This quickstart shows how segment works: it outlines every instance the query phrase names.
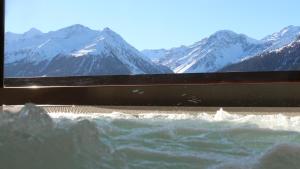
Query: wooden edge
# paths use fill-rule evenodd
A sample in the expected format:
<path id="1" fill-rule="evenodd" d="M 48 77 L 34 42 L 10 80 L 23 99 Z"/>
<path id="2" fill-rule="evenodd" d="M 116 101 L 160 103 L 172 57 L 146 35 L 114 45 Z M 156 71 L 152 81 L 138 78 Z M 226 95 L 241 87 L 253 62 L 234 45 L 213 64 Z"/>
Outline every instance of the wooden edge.
<path id="1" fill-rule="evenodd" d="M 216 73 L 208 73 L 186 74 L 171 74 L 149 75 L 136 75 L 96 76 L 65 77 L 47 77 L 25 78 L 5 78 L 5 87 L 17 87 L 40 86 L 97 86 L 112 85 L 116 86 L 129 85 L 188 85 L 211 84 L 241 83 L 269 83 L 278 82 L 287 83 L 300 82 L 300 71 L 295 71 L 293 72 L 238 72 Z"/>
<path id="2" fill-rule="evenodd" d="M 22 105 L 26 103 L 31 103 L 47 105 L 95 105 L 118 106 L 187 106 L 198 107 L 202 106 L 207 107 L 296 107 L 300 106 L 300 83 L 290 83 L 286 84 L 280 83 L 267 83 L 265 84 L 222 84 L 200 85 L 179 85 L 145 86 L 125 86 L 79 87 L 74 87 L 34 88 L 6 88 L 0 89 L 0 103 L 6 105 Z"/>

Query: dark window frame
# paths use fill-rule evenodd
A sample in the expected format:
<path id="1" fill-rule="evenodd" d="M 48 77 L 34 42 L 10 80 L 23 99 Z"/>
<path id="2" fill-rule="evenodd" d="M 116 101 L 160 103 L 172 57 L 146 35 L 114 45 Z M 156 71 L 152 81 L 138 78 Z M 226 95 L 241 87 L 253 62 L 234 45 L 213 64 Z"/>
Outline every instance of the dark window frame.
<path id="1" fill-rule="evenodd" d="M 2 43 L 1 47 L 0 72 L 1 79 L 0 96 L 0 105 L 22 105 L 26 103 L 31 102 L 38 104 L 69 105 L 103 105 L 126 106 L 185 106 L 234 107 L 300 107 L 300 71 L 276 72 L 243 72 L 186 74 L 147 75 L 125 76 L 99 76 L 81 77 L 15 78 L 10 78 L 4 79 L 4 68 L 5 2 L 3 0 L 1 4 L 1 39 Z"/>
<path id="2" fill-rule="evenodd" d="M 1 33 L 0 37 L 1 39 L 2 45 L 0 45 L 1 56 L 0 63 L 0 75 L 1 85 L 0 87 L 3 88 L 4 86 L 4 48 L 5 36 L 4 38 L 5 34 L 5 0 L 2 0 L 0 6 L 1 4 L 1 19 L 0 17 L 1 21 L 1 24 L 0 29 Z"/>

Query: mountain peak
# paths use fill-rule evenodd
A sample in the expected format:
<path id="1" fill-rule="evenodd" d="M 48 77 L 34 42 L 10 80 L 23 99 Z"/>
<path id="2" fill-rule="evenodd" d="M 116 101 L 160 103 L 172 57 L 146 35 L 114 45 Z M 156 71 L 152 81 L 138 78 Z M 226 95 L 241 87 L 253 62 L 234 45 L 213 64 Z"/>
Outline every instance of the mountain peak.
<path id="1" fill-rule="evenodd" d="M 109 28 L 109 27 L 105 27 L 103 30 L 103 32 L 115 32 L 113 31 Z"/>
<path id="2" fill-rule="evenodd" d="M 216 35 L 221 35 L 225 34 L 230 35 L 236 35 L 238 34 L 233 31 L 229 30 L 224 29 L 226 30 L 220 30 L 214 33 Z"/>
<path id="3" fill-rule="evenodd" d="M 226 40 L 230 40 L 230 41 L 235 39 L 239 39 L 240 38 L 245 40 L 250 43 L 257 43 L 255 44 L 259 43 L 259 41 L 255 39 L 251 38 L 244 34 L 239 34 L 233 31 L 229 30 L 221 30 L 219 31 L 218 31 L 209 37 L 209 39 L 213 39 Z"/>
<path id="4" fill-rule="evenodd" d="M 116 40 L 119 39 L 119 40 L 123 40 L 123 38 L 118 34 L 109 28 L 107 27 L 103 29 L 102 32 L 101 32 L 104 37 L 109 38 L 107 37 L 112 38 Z"/>
<path id="5" fill-rule="evenodd" d="M 121 36 L 108 27 L 107 27 L 102 30 L 102 34 L 109 35 L 110 36 L 117 37 L 121 38 Z"/>
<path id="6" fill-rule="evenodd" d="M 85 26 L 80 24 L 75 24 L 73 25 L 72 25 L 66 28 L 79 29 L 89 28 Z"/>
<path id="7" fill-rule="evenodd" d="M 278 32 L 272 33 L 274 34 L 269 35 L 262 39 L 264 41 L 276 41 L 283 38 L 287 38 L 290 39 L 296 36 L 300 33 L 300 27 L 298 26 L 291 25 L 289 26 L 288 26 L 284 28 Z"/>
<path id="8" fill-rule="evenodd" d="M 80 24 L 76 24 L 69 26 L 65 28 L 59 30 L 57 31 L 70 32 L 80 32 L 87 31 L 91 31 L 91 29 L 87 27 Z"/>
<path id="9" fill-rule="evenodd" d="M 42 33 L 41 31 L 35 28 L 32 28 L 26 32 L 25 33 L 31 32 L 35 32 Z"/>
<path id="10" fill-rule="evenodd" d="M 300 27 L 298 26 L 297 26 L 292 25 L 288 26 L 282 29 L 282 30 L 278 33 L 282 36 L 287 33 L 291 33 L 298 32 L 300 31 Z"/>
<path id="11" fill-rule="evenodd" d="M 31 29 L 24 33 L 23 35 L 26 37 L 30 37 L 37 36 L 43 34 L 41 31 L 35 28 L 31 28 Z"/>
<path id="12" fill-rule="evenodd" d="M 225 39 L 229 39 L 234 38 L 239 36 L 240 35 L 230 30 L 221 30 L 214 33 L 214 34 L 210 36 L 210 38 Z"/>
<path id="13" fill-rule="evenodd" d="M 295 29 L 299 29 L 299 26 L 291 25 L 285 27 L 281 30 L 288 30 Z"/>

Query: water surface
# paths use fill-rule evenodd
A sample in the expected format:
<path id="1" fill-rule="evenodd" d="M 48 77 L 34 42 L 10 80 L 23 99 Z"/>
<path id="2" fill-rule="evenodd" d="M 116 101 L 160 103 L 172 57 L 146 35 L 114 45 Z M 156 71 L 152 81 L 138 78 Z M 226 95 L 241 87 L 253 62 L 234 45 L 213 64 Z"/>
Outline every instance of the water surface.
<path id="1" fill-rule="evenodd" d="M 299 169 L 300 163 L 300 116 L 286 116 L 282 114 L 266 115 L 236 115 L 222 110 L 218 110 L 215 114 L 199 113 L 192 114 L 188 113 L 176 114 L 149 113 L 127 114 L 119 112 L 87 114 L 69 113 L 48 113 L 41 109 L 30 104 L 17 113 L 1 113 L 0 118 L 0 168 L 7 169 L 82 169 L 157 169 L 258 169 Z"/>

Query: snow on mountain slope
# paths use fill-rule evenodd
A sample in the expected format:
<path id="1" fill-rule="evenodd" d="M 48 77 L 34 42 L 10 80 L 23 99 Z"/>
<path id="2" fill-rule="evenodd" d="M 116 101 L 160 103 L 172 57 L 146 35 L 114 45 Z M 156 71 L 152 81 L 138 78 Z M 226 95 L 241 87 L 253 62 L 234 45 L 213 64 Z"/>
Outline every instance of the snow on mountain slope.
<path id="1" fill-rule="evenodd" d="M 240 62 L 244 60 L 255 56 L 260 53 L 271 51 L 285 46 L 294 41 L 296 37 L 300 34 L 300 27 L 292 26 L 288 26 L 280 31 L 266 37 L 261 40 L 257 40 L 250 38 L 245 35 L 232 32 L 227 30 L 219 31 L 209 37 L 202 40 L 190 46 L 184 46 L 167 50 L 162 49 L 160 50 L 144 50 L 143 53 L 149 58 L 157 63 L 159 63 L 168 67 L 177 73 L 193 73 L 210 72 L 214 72 L 228 65 L 235 63 Z"/>
<path id="2" fill-rule="evenodd" d="M 5 33 L 5 70 L 9 70 L 6 75 L 13 76 L 39 76 L 43 75 L 50 76 L 70 75 L 135 74 L 151 74 L 172 73 L 171 69 L 176 73 L 190 73 L 215 72 L 228 65 L 238 63 L 263 53 L 275 51 L 280 49 L 293 42 L 300 33 L 300 27 L 294 26 L 289 26 L 274 34 L 267 36 L 261 40 L 257 40 L 250 38 L 245 35 L 226 30 L 220 31 L 189 46 L 182 46 L 170 49 L 146 50 L 140 52 L 130 45 L 119 35 L 108 28 L 101 31 L 93 30 L 87 27 L 78 24 L 55 31 L 44 33 L 36 29 L 32 29 L 23 34 L 17 34 L 9 32 Z"/>
<path id="3" fill-rule="evenodd" d="M 162 57 L 163 57 L 167 54 L 168 50 L 164 49 L 158 49 L 156 50 L 143 50 L 142 52 L 146 57 L 146 58 L 151 60 L 155 63 L 159 63 Z"/>
<path id="4" fill-rule="evenodd" d="M 224 72 L 245 72 L 266 71 L 293 71 L 300 70 L 300 35 L 299 38 L 287 45 L 281 48 L 272 51 L 266 52 L 265 52 L 254 57 L 250 58 L 238 63 L 227 66 L 219 71 Z"/>
<path id="5" fill-rule="evenodd" d="M 30 38 L 44 34 L 39 30 L 34 28 L 33 28 L 28 31 L 22 34 L 19 34 L 10 32 L 6 32 L 5 34 L 5 38 L 6 40 L 15 41 L 22 39 Z"/>
<path id="6" fill-rule="evenodd" d="M 66 75 L 102 75 L 100 71 L 104 72 L 104 67 L 112 70 L 106 71 L 109 74 L 115 74 L 119 73 L 124 74 L 138 74 L 153 73 L 157 74 L 164 73 L 172 73 L 172 71 L 165 67 L 157 65 L 143 58 L 143 56 L 140 52 L 130 45 L 117 34 L 108 28 L 106 28 L 102 31 L 95 31 L 81 25 L 75 25 L 55 31 L 44 34 L 27 38 L 22 35 L 22 38 L 16 39 L 12 39 L 6 38 L 5 63 L 7 67 L 7 76 L 32 76 L 51 75 L 55 76 Z M 67 67 L 63 67 L 64 64 L 69 66 Z M 104 65 L 103 63 L 111 64 L 109 65 Z M 57 67 L 56 65 L 60 65 L 62 67 Z M 43 62 L 43 66 L 39 64 Z M 27 68 L 31 66 L 33 69 Z M 86 67 L 80 67 L 81 65 Z"/>
<path id="7" fill-rule="evenodd" d="M 216 71 L 220 68 L 228 64 L 234 63 L 239 61 L 245 56 L 257 53 L 261 49 L 261 42 L 250 38 L 245 35 L 241 34 L 237 34 L 231 31 L 225 30 L 217 32 L 208 38 L 206 38 L 190 46 L 183 46 L 178 48 L 174 48 L 168 51 L 165 56 L 162 56 L 159 63 L 167 66 L 177 73 L 188 73 L 211 72 Z"/>
<path id="8" fill-rule="evenodd" d="M 74 25 L 69 27 L 55 31 L 44 34 L 39 34 L 39 36 L 28 36 L 34 33 L 33 29 L 28 32 L 24 33 L 21 38 L 14 40 L 10 40 L 8 36 L 5 40 L 6 42 L 5 51 L 6 55 L 5 62 L 8 63 L 12 63 L 25 58 L 30 62 L 40 62 L 46 60 L 50 60 L 57 55 L 62 53 L 66 54 L 80 48 L 84 47 L 84 45 L 95 38 L 99 32 L 90 29 L 81 25 Z M 23 51 L 22 55 L 19 51 Z"/>
<path id="9" fill-rule="evenodd" d="M 117 34 L 108 28 L 105 28 L 99 35 L 96 39 L 89 43 L 83 48 L 72 53 L 71 55 L 75 57 L 80 57 L 88 55 L 107 55 L 112 51 L 113 51 L 119 60 L 123 63 L 127 64 L 130 68 L 131 69 L 133 74 L 143 74 L 144 72 L 139 68 L 134 65 L 131 61 L 132 58 L 137 59 L 142 59 L 141 55 L 140 57 L 140 52 L 123 40 L 121 36 Z"/>
<path id="10" fill-rule="evenodd" d="M 231 31 L 219 31 L 203 41 L 199 43 L 192 46 L 193 50 L 183 57 L 176 62 L 184 62 L 180 66 L 175 69 L 175 72 L 180 73 L 189 73 L 208 72 L 212 72 L 216 71 L 220 68 L 232 63 L 239 62 L 243 57 L 248 56 L 254 54 L 258 52 L 260 48 L 260 43 L 246 36 L 241 34 L 237 34 Z"/>
<path id="11" fill-rule="evenodd" d="M 265 43 L 270 44 L 271 44 L 271 46 L 265 50 L 270 51 L 279 48 L 280 48 L 288 44 L 289 44 L 295 40 L 300 34 L 300 26 L 289 26 L 284 28 L 281 31 L 274 33 L 271 35 L 267 36 L 261 40 Z"/>

